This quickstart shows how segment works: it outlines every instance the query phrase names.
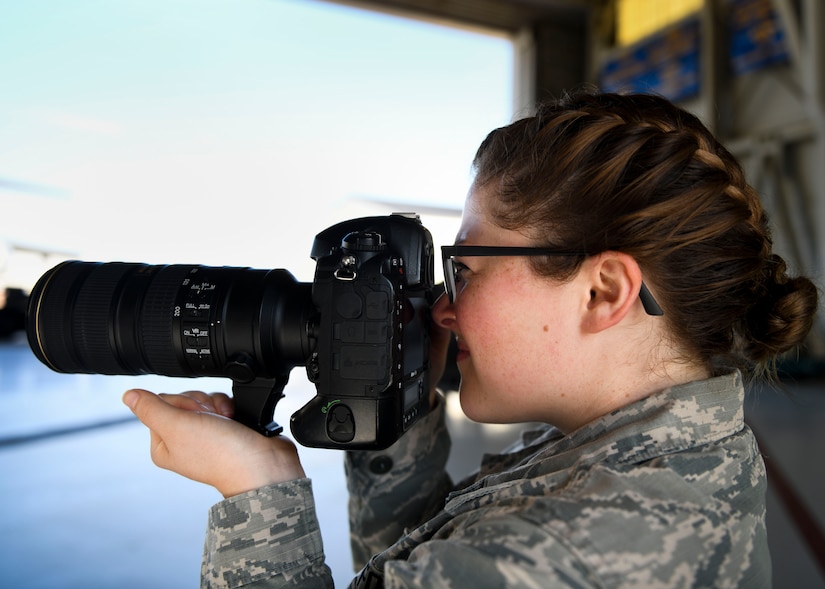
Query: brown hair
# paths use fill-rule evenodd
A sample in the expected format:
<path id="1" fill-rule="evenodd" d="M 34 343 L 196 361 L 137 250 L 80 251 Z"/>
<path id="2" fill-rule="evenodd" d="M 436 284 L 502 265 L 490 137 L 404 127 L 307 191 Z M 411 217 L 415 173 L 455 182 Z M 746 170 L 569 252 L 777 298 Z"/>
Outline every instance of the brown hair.
<path id="1" fill-rule="evenodd" d="M 496 222 L 504 228 L 524 231 L 542 245 L 594 255 L 607 250 L 626 252 L 637 260 L 674 336 L 715 374 L 735 368 L 745 371 L 771 369 L 777 356 L 801 343 L 812 326 L 818 299 L 817 289 L 807 277 L 788 278 L 785 262 L 773 252 L 768 220 L 755 190 L 746 183 L 741 166 L 696 117 L 655 95 L 625 95 L 579 92 L 540 106 L 536 114 L 490 133 L 479 148 L 474 161 L 476 186 L 496 186 L 489 208 Z M 584 258 L 537 258 L 536 271 L 561 278 L 572 276 Z"/>

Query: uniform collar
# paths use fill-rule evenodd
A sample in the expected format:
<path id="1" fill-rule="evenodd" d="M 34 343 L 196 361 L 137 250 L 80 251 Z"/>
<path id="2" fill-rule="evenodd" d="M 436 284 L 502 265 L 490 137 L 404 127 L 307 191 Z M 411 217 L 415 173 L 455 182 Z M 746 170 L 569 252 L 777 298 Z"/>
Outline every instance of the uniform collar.
<path id="1" fill-rule="evenodd" d="M 542 478 L 544 489 L 564 483 L 574 471 L 595 463 L 631 464 L 686 450 L 722 439 L 739 431 L 744 427 L 744 390 L 741 373 L 735 373 L 674 386 L 605 415 L 566 435 L 549 426 L 526 434 L 522 443 L 502 455 L 485 455 L 477 481 L 454 496 L 469 494 L 500 485 L 509 485 L 516 480 Z"/>

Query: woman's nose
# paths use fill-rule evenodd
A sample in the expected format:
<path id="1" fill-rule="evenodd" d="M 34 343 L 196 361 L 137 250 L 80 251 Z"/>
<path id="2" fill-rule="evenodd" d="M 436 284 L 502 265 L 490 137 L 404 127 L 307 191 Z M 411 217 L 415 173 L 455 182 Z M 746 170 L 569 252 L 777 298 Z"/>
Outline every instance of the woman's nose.
<path id="1" fill-rule="evenodd" d="M 455 318 L 454 307 L 446 293 L 442 293 L 433 305 L 431 309 L 431 312 L 434 323 L 444 328 L 451 329 L 455 322 Z"/>

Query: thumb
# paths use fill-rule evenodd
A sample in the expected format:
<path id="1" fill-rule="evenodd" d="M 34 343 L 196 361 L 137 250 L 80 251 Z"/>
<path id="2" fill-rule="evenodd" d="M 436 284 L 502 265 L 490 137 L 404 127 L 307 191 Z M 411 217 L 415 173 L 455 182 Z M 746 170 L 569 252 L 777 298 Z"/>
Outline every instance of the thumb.
<path id="1" fill-rule="evenodd" d="M 159 429 L 163 429 L 164 424 L 176 418 L 177 410 L 158 396 L 146 390 L 140 389 L 132 389 L 125 392 L 123 396 L 123 403 L 129 407 L 139 420 L 151 430 Z"/>

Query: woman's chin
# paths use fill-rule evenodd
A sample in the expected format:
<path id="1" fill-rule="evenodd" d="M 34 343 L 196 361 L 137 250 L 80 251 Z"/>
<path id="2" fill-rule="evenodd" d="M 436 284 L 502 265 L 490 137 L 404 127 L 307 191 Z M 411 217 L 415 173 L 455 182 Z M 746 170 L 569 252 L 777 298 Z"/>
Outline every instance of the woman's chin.
<path id="1" fill-rule="evenodd" d="M 469 384 L 467 385 L 462 381 L 459 391 L 459 398 L 462 411 L 467 418 L 475 422 L 482 423 L 500 423 L 501 415 L 501 408 L 491 407 L 489 402 L 485 401 L 484 397 L 476 388 Z"/>

